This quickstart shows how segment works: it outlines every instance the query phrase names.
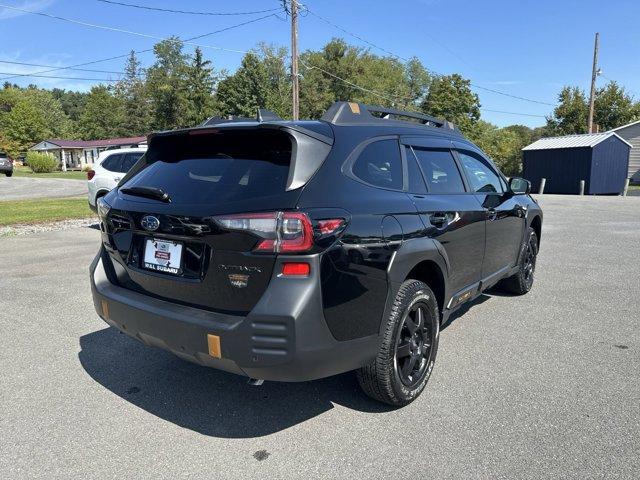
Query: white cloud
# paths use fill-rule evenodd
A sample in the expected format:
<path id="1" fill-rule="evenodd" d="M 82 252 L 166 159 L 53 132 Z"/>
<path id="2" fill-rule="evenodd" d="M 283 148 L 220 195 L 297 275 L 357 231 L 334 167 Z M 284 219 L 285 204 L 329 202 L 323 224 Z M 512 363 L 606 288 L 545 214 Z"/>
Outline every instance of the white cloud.
<path id="1" fill-rule="evenodd" d="M 5 82 L 4 78 L 16 75 L 26 75 L 7 79 L 6 81 L 23 86 L 34 84 L 42 88 L 63 88 L 69 90 L 88 91 L 91 86 L 101 82 L 93 81 L 80 81 L 72 79 L 36 77 L 28 76 L 28 74 L 39 72 L 68 64 L 68 54 L 48 54 L 36 57 L 24 57 L 21 51 L 0 51 L 0 85 Z M 97 73 L 81 72 L 62 70 L 47 73 L 42 75 L 77 77 L 108 77 L 108 75 Z M 7 61 L 35 64 L 51 66 L 52 67 L 40 67 L 7 63 L 3 63 L 2 60 Z"/>
<path id="2" fill-rule="evenodd" d="M 19 2 L 11 5 L 21 9 L 33 11 L 40 11 L 45 9 L 55 2 L 55 0 L 23 0 Z M 24 15 L 28 13 L 1 7 L 0 8 L 0 21 L 17 17 Z"/>

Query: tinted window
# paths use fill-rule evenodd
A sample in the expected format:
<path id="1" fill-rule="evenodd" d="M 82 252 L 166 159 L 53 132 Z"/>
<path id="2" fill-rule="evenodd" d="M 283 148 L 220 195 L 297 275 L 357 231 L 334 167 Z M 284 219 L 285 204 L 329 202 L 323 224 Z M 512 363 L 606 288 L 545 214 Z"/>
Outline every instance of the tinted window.
<path id="1" fill-rule="evenodd" d="M 253 131 L 232 131 L 221 133 L 158 137 L 147 152 L 147 160 L 150 164 L 126 182 L 125 186 L 145 186 L 161 188 L 170 195 L 173 203 L 194 204 L 217 204 L 224 202 L 265 197 L 285 192 L 291 159 L 291 140 L 286 133 L 278 131 Z"/>
<path id="2" fill-rule="evenodd" d="M 395 140 L 380 140 L 372 143 L 366 146 L 360 154 L 353 167 L 352 171 L 357 177 L 369 184 L 380 187 L 394 189 L 403 189 L 403 178 L 402 165 L 398 142 Z"/>
<path id="3" fill-rule="evenodd" d="M 458 152 L 460 157 L 461 162 L 467 174 L 468 179 L 472 189 L 476 192 L 489 193 L 497 192 L 502 194 L 503 190 L 502 183 L 498 175 L 486 164 L 480 158 L 464 152 Z"/>
<path id="4" fill-rule="evenodd" d="M 110 171 L 115 172 L 121 172 L 122 154 L 113 154 L 106 158 L 101 164 L 102 167 Z"/>
<path id="5" fill-rule="evenodd" d="M 422 175 L 420 170 L 416 162 L 415 156 L 411 147 L 405 147 L 406 149 L 407 166 L 408 172 L 409 192 L 414 193 L 422 194 L 427 192 L 426 186 Z"/>
<path id="6" fill-rule="evenodd" d="M 464 185 L 461 176 L 450 150 L 434 150 L 414 149 L 417 158 L 427 184 L 428 191 L 431 193 L 461 193 L 465 191 Z"/>
<path id="7" fill-rule="evenodd" d="M 124 173 L 128 172 L 136 162 L 140 159 L 144 152 L 135 152 L 126 154 L 122 163 L 120 172 Z"/>

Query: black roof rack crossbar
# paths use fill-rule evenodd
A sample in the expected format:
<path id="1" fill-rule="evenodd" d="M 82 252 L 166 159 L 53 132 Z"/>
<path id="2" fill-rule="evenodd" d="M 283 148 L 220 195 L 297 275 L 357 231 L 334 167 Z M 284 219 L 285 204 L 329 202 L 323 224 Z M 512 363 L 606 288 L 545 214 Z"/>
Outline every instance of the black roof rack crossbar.
<path id="1" fill-rule="evenodd" d="M 348 125 L 369 123 L 379 121 L 386 121 L 390 120 L 403 121 L 402 118 L 410 118 L 419 122 L 412 122 L 439 128 L 444 128 L 456 130 L 455 126 L 451 122 L 426 115 L 418 112 L 406 111 L 390 108 L 359 103 L 342 101 L 336 102 L 322 115 L 322 120 L 338 125 Z"/>
<path id="2" fill-rule="evenodd" d="M 258 108 L 256 117 L 252 118 L 239 116 L 230 116 L 226 118 L 217 116 L 211 117 L 205 120 L 200 126 L 210 126 L 220 124 L 235 122 L 257 122 L 280 121 L 284 120 L 271 110 Z"/>

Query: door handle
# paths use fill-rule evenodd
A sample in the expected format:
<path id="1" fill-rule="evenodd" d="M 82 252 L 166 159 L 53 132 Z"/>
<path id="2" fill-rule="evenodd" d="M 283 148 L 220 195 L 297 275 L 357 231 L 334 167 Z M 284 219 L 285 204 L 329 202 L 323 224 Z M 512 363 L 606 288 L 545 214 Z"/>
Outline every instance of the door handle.
<path id="1" fill-rule="evenodd" d="M 486 215 L 488 221 L 492 221 L 496 220 L 497 216 L 497 212 L 495 209 L 491 208 L 487 210 Z"/>
<path id="2" fill-rule="evenodd" d="M 438 213 L 434 213 L 429 216 L 430 223 L 437 228 L 442 228 L 445 224 L 447 221 L 447 215 L 444 213 L 436 212 Z"/>

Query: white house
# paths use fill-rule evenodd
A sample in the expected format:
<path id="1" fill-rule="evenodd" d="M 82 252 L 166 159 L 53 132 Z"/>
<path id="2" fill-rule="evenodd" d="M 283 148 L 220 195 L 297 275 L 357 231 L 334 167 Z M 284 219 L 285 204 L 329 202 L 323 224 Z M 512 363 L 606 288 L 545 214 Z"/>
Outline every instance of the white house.
<path id="1" fill-rule="evenodd" d="M 55 139 L 43 141 L 31 147 L 29 150 L 48 153 L 58 159 L 62 170 L 73 169 L 80 169 L 87 165 L 92 165 L 98 157 L 99 153 L 107 149 L 135 147 L 145 145 L 147 141 L 146 137 L 142 136 L 140 137 L 116 138 L 86 141 Z"/>

